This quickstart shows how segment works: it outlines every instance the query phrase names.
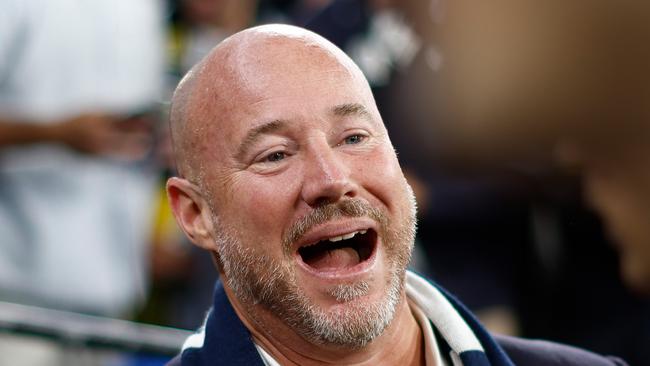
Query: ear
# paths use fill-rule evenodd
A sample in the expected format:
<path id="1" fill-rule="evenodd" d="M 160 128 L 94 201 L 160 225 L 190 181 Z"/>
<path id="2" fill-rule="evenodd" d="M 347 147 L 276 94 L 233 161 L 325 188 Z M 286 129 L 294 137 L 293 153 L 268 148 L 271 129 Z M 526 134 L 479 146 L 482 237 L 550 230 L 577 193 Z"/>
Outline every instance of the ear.
<path id="1" fill-rule="evenodd" d="M 204 249 L 212 251 L 216 250 L 211 234 L 213 230 L 210 208 L 206 201 L 202 196 L 198 188 L 192 183 L 185 179 L 176 177 L 168 178 L 166 188 L 169 202 L 177 222 L 188 238 L 196 245 Z"/>

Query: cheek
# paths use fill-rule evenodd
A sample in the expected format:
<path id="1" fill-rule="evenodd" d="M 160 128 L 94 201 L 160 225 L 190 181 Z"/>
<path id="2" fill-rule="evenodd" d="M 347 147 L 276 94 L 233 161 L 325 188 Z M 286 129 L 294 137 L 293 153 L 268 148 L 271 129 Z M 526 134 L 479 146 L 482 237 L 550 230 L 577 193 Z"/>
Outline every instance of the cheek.
<path id="1" fill-rule="evenodd" d="M 282 231 L 291 216 L 295 181 L 283 175 L 271 177 L 249 176 L 241 177 L 233 187 L 231 201 L 233 203 L 231 211 L 235 217 L 239 217 L 239 225 L 245 229 L 245 233 L 251 233 L 251 237 L 255 240 L 266 238 L 271 241 L 280 240 Z"/>
<path id="2" fill-rule="evenodd" d="M 402 203 L 405 198 L 406 189 L 405 184 L 406 182 L 402 170 L 392 149 L 388 147 L 381 147 L 375 153 L 361 159 L 356 170 L 356 177 L 369 192 L 380 200 L 390 210 L 401 209 Z"/>

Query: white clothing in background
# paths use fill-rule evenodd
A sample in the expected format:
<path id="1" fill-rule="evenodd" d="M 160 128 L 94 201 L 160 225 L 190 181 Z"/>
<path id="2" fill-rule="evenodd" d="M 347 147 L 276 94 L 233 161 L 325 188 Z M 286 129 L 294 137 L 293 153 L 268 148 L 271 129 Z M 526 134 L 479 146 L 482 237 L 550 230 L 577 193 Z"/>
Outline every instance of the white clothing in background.
<path id="1" fill-rule="evenodd" d="M 150 224 L 155 172 L 144 163 L 131 164 L 79 154 L 60 146 L 41 144 L 0 150 L 0 300 L 113 316 L 130 311 L 143 298 L 146 287 L 146 246 Z M 0 0 L 0 117 L 46 124 L 85 113 L 131 114 L 156 106 L 161 91 L 164 63 L 162 10 L 158 0 Z"/>

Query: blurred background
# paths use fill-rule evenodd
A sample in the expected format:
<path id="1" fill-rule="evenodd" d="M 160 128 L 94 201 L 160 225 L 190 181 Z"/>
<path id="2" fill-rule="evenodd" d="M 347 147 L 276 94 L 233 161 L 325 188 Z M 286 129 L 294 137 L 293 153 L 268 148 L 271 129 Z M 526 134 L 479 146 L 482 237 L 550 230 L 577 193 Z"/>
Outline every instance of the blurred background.
<path id="1" fill-rule="evenodd" d="M 79 0 L 0 0 L 0 193 L 0 365 L 161 365 L 178 351 L 189 330 L 199 328 L 209 307 L 216 274 L 209 255 L 192 246 L 177 228 L 166 201 L 164 182 L 174 171 L 166 125 L 170 95 L 183 74 L 225 37 L 251 25 L 277 22 L 299 25 L 321 34 L 347 52 L 360 65 L 370 84 L 419 206 L 419 229 L 412 267 L 452 291 L 495 332 L 558 341 L 621 357 L 633 365 L 650 365 L 650 6 L 631 0 L 581 2 L 502 0 L 480 3 L 463 0 L 97 0 L 90 2 Z"/>

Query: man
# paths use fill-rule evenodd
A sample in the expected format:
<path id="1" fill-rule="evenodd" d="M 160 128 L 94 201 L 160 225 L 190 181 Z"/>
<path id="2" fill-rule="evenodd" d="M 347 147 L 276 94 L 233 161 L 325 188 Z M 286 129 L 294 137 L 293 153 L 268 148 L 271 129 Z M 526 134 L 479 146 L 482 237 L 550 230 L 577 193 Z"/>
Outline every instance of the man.
<path id="1" fill-rule="evenodd" d="M 214 303 L 202 331 L 187 340 L 183 352 L 172 363 L 187 365 L 461 365 L 613 365 L 622 363 L 569 347 L 490 336 L 464 307 L 437 287 L 407 270 L 415 229 L 415 205 L 367 83 L 359 69 L 342 51 L 314 33 L 291 26 L 269 25 L 244 30 L 221 43 L 181 81 L 172 101 L 171 130 L 180 176 L 168 180 L 167 191 L 177 221 L 191 241 L 212 253 L 222 281 L 216 288 Z"/>

